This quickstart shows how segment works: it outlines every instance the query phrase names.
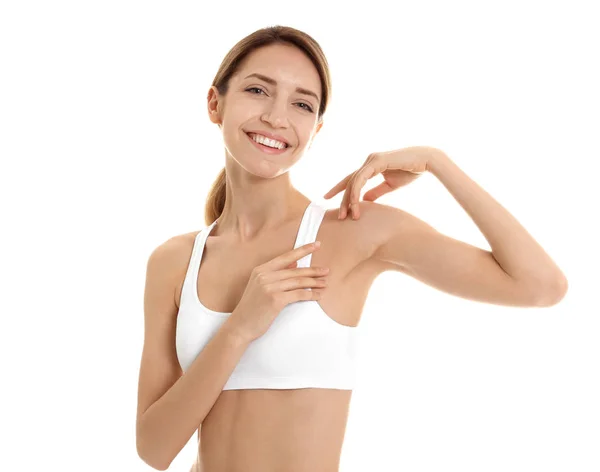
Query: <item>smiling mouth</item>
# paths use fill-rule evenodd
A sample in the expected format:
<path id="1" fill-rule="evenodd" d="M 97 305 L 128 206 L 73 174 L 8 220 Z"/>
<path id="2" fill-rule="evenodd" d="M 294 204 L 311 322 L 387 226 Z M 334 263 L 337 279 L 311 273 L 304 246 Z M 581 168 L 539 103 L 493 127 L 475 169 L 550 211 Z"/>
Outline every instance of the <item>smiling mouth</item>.
<path id="1" fill-rule="evenodd" d="M 267 149 L 271 149 L 275 151 L 284 151 L 290 148 L 291 146 L 290 144 L 284 143 L 284 147 L 280 149 L 275 147 L 268 146 L 259 142 L 254 140 L 251 134 L 255 134 L 257 133 L 252 133 L 246 132 L 245 134 L 248 136 L 250 140 L 254 142 L 254 143 Z"/>

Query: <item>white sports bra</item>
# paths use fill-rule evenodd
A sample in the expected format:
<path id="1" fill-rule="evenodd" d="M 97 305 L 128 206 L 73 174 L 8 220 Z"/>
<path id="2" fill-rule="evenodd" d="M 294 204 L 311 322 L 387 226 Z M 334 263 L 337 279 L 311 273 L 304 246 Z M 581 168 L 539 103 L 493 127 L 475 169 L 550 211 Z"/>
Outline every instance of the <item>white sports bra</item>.
<path id="1" fill-rule="evenodd" d="M 250 343 L 222 390 L 245 389 L 285 389 L 318 388 L 352 390 L 355 382 L 358 347 L 358 336 L 357 327 L 346 326 L 335 321 L 326 314 L 316 300 L 303 300 L 286 305 L 264 334 Z M 196 236 L 182 290 L 176 329 L 176 352 L 182 371 L 186 371 L 231 313 L 216 312 L 205 307 L 198 298 L 197 278 L 206 240 L 217 221 L 200 231 Z M 294 248 L 314 242 L 326 210 L 312 201 L 306 208 L 300 225 Z M 298 267 L 310 267 L 312 253 L 298 260 Z"/>

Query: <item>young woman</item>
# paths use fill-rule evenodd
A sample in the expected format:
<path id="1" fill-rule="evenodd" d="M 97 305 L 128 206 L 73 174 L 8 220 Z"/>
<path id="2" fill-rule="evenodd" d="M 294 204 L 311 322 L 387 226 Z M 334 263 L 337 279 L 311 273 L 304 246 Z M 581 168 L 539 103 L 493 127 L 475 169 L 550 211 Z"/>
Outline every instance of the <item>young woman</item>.
<path id="1" fill-rule="evenodd" d="M 414 147 L 370 155 L 362 167 L 331 189 L 325 199 L 344 191 L 341 209 L 326 209 L 313 202 L 292 186 L 289 171 L 308 149 L 321 128 L 330 93 L 329 67 L 320 46 L 310 36 L 290 27 L 263 28 L 240 41 L 226 56 L 207 95 L 209 119 L 221 129 L 225 145 L 225 166 L 211 190 L 205 209 L 206 227 L 200 231 L 171 238 L 153 251 L 148 262 L 144 304 L 145 336 L 140 370 L 137 419 L 137 452 L 154 469 L 166 470 L 194 433 L 198 430 L 198 459 L 192 470 L 261 472 L 279 470 L 337 472 L 355 374 L 357 329 L 371 284 L 384 270 L 402 271 L 433 287 L 464 298 L 502 305 L 523 306 L 549 306 L 560 302 L 568 287 L 564 274 L 514 217 L 466 175 L 438 148 Z M 474 220 L 494 250 L 490 252 L 445 236 L 421 220 L 401 210 L 372 202 L 378 197 L 408 183 L 427 170 L 436 176 Z M 369 178 L 381 173 L 385 181 L 360 198 L 360 191 Z"/>

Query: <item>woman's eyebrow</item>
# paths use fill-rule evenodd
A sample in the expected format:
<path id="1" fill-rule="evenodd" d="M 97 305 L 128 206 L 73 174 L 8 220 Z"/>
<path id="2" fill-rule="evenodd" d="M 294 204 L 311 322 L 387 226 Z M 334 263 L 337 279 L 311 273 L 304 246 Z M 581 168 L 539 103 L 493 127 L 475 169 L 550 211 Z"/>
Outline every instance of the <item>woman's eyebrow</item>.
<path id="1" fill-rule="evenodd" d="M 254 73 L 247 76 L 244 80 L 251 77 L 255 77 L 268 83 L 272 85 L 277 85 L 277 81 L 267 76 L 258 73 Z M 317 94 L 305 88 L 297 87 L 296 92 L 306 95 L 313 96 L 318 102 L 319 100 Z"/>

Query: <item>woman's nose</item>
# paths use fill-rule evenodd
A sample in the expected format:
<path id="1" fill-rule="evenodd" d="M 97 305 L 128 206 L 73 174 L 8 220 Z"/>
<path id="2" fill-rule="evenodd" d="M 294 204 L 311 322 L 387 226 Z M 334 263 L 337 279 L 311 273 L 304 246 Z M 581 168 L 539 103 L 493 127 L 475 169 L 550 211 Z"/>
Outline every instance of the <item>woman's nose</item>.
<path id="1" fill-rule="evenodd" d="M 288 118 L 287 113 L 286 104 L 276 100 L 275 99 L 264 113 L 262 118 L 264 122 L 270 123 L 273 127 L 277 127 L 288 126 Z"/>

